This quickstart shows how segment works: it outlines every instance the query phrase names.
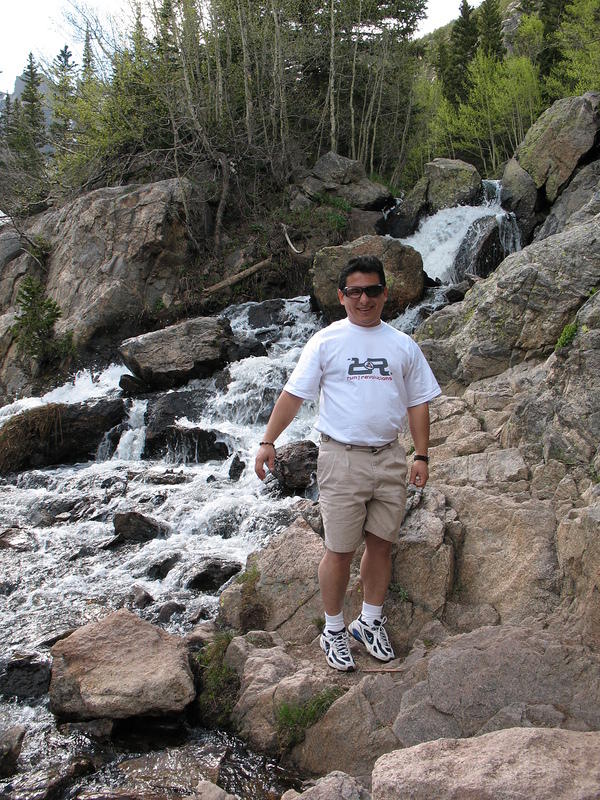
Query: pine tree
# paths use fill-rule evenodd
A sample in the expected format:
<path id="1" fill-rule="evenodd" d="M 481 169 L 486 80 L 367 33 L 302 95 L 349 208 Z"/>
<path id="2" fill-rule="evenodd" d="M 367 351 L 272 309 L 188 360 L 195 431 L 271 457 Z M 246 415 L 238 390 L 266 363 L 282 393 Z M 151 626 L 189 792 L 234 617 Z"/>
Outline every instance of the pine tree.
<path id="1" fill-rule="evenodd" d="M 460 14 L 453 27 L 450 38 L 449 60 L 446 80 L 444 84 L 445 97 L 456 107 L 462 102 L 466 102 L 468 98 L 469 86 L 468 67 L 477 51 L 478 35 L 477 24 L 473 13 L 473 9 L 466 0 L 461 0 Z"/>
<path id="2" fill-rule="evenodd" d="M 561 59 L 561 52 L 556 40 L 556 35 L 561 23 L 561 19 L 568 0 L 542 0 L 539 15 L 544 27 L 544 47 L 540 55 L 540 71 L 543 76 L 548 76 Z"/>
<path id="3" fill-rule="evenodd" d="M 43 106 L 43 99 L 40 89 L 42 78 L 31 51 L 28 56 L 28 61 L 23 75 L 24 87 L 21 98 L 24 120 L 28 130 L 28 137 L 33 148 L 39 148 L 43 146 L 46 140 L 45 120 Z"/>
<path id="4" fill-rule="evenodd" d="M 86 28 L 82 58 L 82 64 L 79 82 L 84 84 L 93 79 L 95 75 L 95 65 L 91 40 L 91 34 L 88 25 Z"/>
<path id="5" fill-rule="evenodd" d="M 72 54 L 66 44 L 53 61 L 50 77 L 52 84 L 51 102 L 52 108 L 52 121 L 50 125 L 51 140 L 57 152 L 58 158 L 63 153 L 69 150 L 73 142 L 73 122 L 75 114 L 75 75 L 76 65 L 72 60 Z"/>
<path id="6" fill-rule="evenodd" d="M 503 43 L 502 30 L 502 20 L 499 7 L 499 0 L 484 0 L 479 9 L 479 46 L 485 56 L 498 60 L 502 60 L 505 54 L 505 48 Z"/>

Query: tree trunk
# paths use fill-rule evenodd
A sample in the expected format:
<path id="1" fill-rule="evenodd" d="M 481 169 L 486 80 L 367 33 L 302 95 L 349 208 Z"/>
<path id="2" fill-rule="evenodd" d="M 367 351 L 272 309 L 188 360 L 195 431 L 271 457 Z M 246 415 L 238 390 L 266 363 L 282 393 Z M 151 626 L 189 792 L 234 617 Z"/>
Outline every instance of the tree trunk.
<path id="1" fill-rule="evenodd" d="M 335 104 L 336 97 L 335 88 L 335 27 L 334 0 L 330 0 L 330 56 L 329 79 L 329 98 L 330 120 L 330 148 L 333 152 L 337 152 L 337 142 Z"/>

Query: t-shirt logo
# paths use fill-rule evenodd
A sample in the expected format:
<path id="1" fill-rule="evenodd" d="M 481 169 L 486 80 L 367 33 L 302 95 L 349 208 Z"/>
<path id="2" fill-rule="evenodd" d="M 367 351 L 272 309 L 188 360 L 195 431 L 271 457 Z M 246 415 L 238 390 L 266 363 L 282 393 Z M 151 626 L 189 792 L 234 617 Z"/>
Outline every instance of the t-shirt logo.
<path id="1" fill-rule="evenodd" d="M 360 362 L 358 358 L 355 357 L 350 360 L 348 371 L 348 376 L 356 376 L 371 375 L 377 370 L 381 376 L 390 376 L 387 359 L 383 358 L 367 358 L 364 362 Z"/>

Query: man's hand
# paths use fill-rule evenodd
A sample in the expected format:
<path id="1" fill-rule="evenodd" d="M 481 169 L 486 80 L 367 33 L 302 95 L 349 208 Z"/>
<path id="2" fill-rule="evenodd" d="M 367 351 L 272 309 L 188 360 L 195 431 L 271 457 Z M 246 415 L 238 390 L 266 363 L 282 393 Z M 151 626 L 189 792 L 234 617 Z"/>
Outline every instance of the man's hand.
<path id="1" fill-rule="evenodd" d="M 269 471 L 273 472 L 275 459 L 275 448 L 271 445 L 261 445 L 258 450 L 255 461 L 255 472 L 260 479 L 261 480 L 265 480 L 266 474 L 264 467 L 265 463 L 267 464 Z"/>
<path id="2" fill-rule="evenodd" d="M 428 464 L 422 460 L 413 461 L 410 474 L 410 483 L 420 489 L 424 488 L 428 480 L 429 475 Z"/>

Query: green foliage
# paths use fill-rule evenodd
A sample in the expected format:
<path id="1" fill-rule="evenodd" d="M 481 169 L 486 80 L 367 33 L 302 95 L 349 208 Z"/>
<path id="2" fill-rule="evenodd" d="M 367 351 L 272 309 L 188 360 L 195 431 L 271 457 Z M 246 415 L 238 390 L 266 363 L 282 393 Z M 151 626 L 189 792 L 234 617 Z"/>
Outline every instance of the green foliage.
<path id="1" fill-rule="evenodd" d="M 577 322 L 567 323 L 564 327 L 556 343 L 555 348 L 555 352 L 570 345 L 574 338 L 577 332 Z"/>
<path id="2" fill-rule="evenodd" d="M 44 267 L 49 257 L 52 250 L 52 243 L 44 237 L 42 235 L 36 234 L 26 243 L 25 248 L 30 255 L 37 261 L 40 266 Z"/>
<path id="3" fill-rule="evenodd" d="M 352 207 L 350 203 L 341 197 L 325 194 L 320 194 L 315 197 L 315 199 L 319 204 L 331 207 L 347 213 L 351 212 Z"/>
<path id="4" fill-rule="evenodd" d="M 15 301 L 19 309 L 12 330 L 16 340 L 19 353 L 45 366 L 65 358 L 73 352 L 72 332 L 68 332 L 57 339 L 54 335 L 54 324 L 61 316 L 61 310 L 54 300 L 45 296 L 44 288 L 38 280 L 28 275 L 22 281 Z"/>
<path id="5" fill-rule="evenodd" d="M 203 724 L 215 727 L 230 728 L 231 724 L 230 714 L 236 701 L 239 687 L 239 679 L 235 671 L 224 663 L 225 653 L 233 637 L 232 632 L 224 632 L 217 635 L 212 643 L 203 648 L 195 657 L 201 672 L 201 687 L 198 697 L 198 704 Z"/>
<path id="6" fill-rule="evenodd" d="M 479 47 L 482 53 L 487 57 L 500 60 L 505 56 L 505 49 L 502 34 L 502 22 L 498 0 L 484 0 L 479 9 Z"/>
<path id="7" fill-rule="evenodd" d="M 407 590 L 397 583 L 391 583 L 389 587 L 389 591 L 401 602 L 407 602 L 411 599 L 407 591 Z"/>
<path id="8" fill-rule="evenodd" d="M 557 97 L 600 90 L 600 11 L 597 0 L 573 0 L 564 10 L 560 26 L 554 37 L 561 56 L 561 64 L 553 67 L 547 82 L 549 93 L 552 97 Z"/>
<path id="9" fill-rule="evenodd" d="M 240 573 L 236 576 L 235 580 L 238 584 L 247 585 L 255 585 L 260 577 L 260 573 L 256 564 L 252 563 L 246 570 Z"/>
<path id="10" fill-rule="evenodd" d="M 541 52 L 544 46 L 544 30 L 542 22 L 537 14 L 530 14 L 522 17 L 515 35 L 514 49 L 515 55 L 527 57 L 532 63 L 537 63 Z"/>
<path id="11" fill-rule="evenodd" d="M 282 703 L 276 710 L 279 743 L 283 750 L 291 748 L 304 740 L 307 729 L 312 726 L 324 716 L 333 703 L 343 695 L 345 690 L 339 687 L 324 690 L 303 704 Z"/>
<path id="12" fill-rule="evenodd" d="M 468 96 L 470 86 L 467 69 L 477 50 L 478 38 L 477 22 L 473 13 L 473 9 L 466 0 L 461 0 L 460 13 L 454 25 L 451 33 L 446 72 L 441 76 L 444 94 L 447 100 L 456 108 L 460 102 L 465 102 Z"/>

